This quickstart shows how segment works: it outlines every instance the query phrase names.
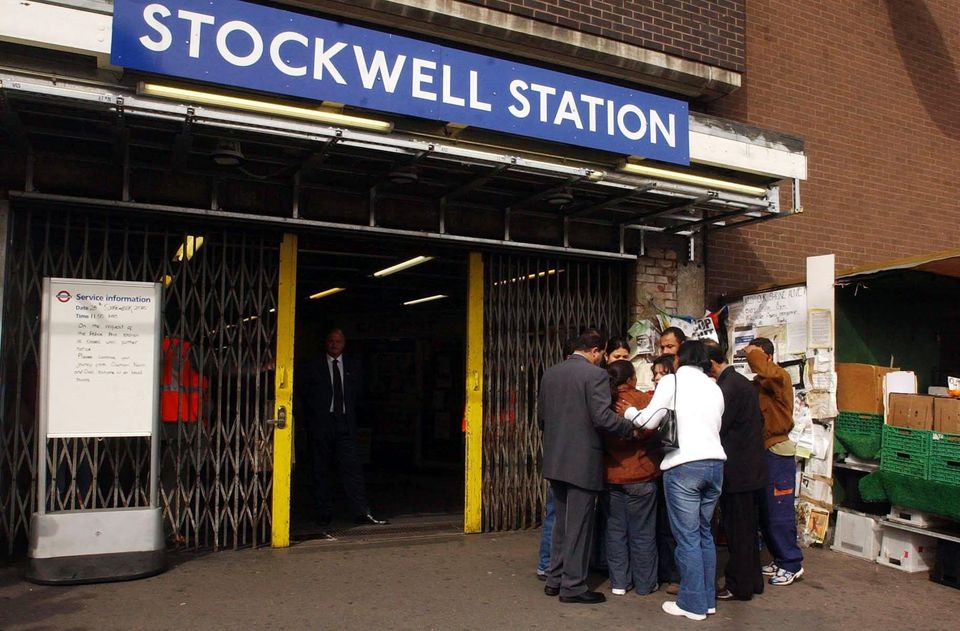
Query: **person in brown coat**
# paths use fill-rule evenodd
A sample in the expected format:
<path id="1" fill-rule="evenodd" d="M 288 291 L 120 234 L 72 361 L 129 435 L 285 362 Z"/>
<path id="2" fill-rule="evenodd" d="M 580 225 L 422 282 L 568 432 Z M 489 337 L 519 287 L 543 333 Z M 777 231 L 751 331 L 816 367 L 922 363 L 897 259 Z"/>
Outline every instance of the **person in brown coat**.
<path id="1" fill-rule="evenodd" d="M 606 517 L 606 554 L 612 594 L 623 595 L 632 587 L 639 596 L 656 591 L 658 587 L 658 559 L 656 534 L 657 512 L 657 479 L 660 475 L 659 454 L 647 452 L 644 439 L 656 432 L 649 430 L 632 439 L 626 439 L 610 435 L 604 435 L 605 492 L 603 498 Z M 610 376 L 612 406 L 619 400 L 639 409 L 648 406 L 651 394 L 637 391 L 635 369 L 629 361 L 619 360 L 611 363 L 607 369 Z"/>

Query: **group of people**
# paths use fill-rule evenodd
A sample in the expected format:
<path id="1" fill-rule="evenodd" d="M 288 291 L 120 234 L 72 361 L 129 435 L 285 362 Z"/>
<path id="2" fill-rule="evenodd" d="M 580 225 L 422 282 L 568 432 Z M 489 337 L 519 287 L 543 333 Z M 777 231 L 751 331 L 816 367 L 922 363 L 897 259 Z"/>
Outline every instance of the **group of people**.
<path id="1" fill-rule="evenodd" d="M 794 507 L 795 447 L 788 436 L 792 427 L 793 395 L 791 377 L 775 362 L 772 342 L 757 337 L 745 350 L 754 379 L 752 383 L 728 364 L 724 350 L 713 341 L 688 340 L 681 329 L 670 327 L 660 335 L 661 354 L 653 363 L 654 393 L 640 392 L 626 341 L 605 341 L 599 332 L 590 328 L 569 342 L 565 360 L 545 371 L 539 389 L 538 414 L 543 433 L 544 477 L 550 482 L 538 573 L 545 582 L 544 592 L 567 603 L 601 603 L 606 596 L 587 587 L 598 502 L 606 521 L 602 537 L 612 593 L 645 595 L 674 580 L 670 571 L 679 572 L 679 585 L 667 592 L 677 596 L 661 605 L 666 613 L 699 621 L 716 611 L 716 600 L 748 600 L 763 591 L 765 582 L 776 586 L 789 585 L 803 573 L 801 552 L 797 544 Z M 717 588 L 717 557 L 713 534 L 714 511 L 718 504 L 729 553 L 721 587 Z M 675 415 L 679 448 L 663 451 L 656 430 L 670 410 Z M 759 542 L 761 534 L 773 561 L 762 566 Z"/>

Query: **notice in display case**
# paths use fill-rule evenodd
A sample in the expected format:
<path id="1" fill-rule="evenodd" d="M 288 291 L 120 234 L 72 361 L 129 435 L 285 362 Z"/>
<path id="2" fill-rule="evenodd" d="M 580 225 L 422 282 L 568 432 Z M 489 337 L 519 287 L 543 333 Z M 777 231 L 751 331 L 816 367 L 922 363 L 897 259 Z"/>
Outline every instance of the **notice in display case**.
<path id="1" fill-rule="evenodd" d="M 41 409 L 47 437 L 91 437 L 148 436 L 152 434 L 158 408 L 161 286 L 157 283 L 64 279 L 44 279 L 41 331 Z"/>

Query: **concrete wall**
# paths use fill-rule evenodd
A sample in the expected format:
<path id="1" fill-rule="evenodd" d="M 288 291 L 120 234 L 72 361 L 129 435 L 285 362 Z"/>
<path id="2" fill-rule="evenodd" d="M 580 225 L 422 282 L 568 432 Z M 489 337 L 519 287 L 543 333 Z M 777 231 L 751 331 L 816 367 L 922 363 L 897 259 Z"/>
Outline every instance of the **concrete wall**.
<path id="1" fill-rule="evenodd" d="M 838 272 L 887 260 L 956 247 L 960 215 L 960 61 L 960 4 L 954 0 L 828 0 L 816 4 L 779 0 L 752 0 L 747 7 L 747 68 L 742 89 L 711 104 L 710 113 L 803 136 L 809 161 L 809 178 L 802 186 L 803 215 L 716 233 L 710 239 L 707 291 L 710 297 L 798 279 L 803 277 L 806 256 L 835 252 Z"/>

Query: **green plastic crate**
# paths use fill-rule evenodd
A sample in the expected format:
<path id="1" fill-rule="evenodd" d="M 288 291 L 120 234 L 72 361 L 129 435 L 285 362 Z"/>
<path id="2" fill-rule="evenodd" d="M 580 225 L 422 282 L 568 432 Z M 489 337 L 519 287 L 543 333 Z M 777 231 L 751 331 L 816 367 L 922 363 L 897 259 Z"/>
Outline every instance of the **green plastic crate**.
<path id="1" fill-rule="evenodd" d="M 929 480 L 929 456 L 900 451 L 893 449 L 888 450 L 885 445 L 881 453 L 880 470 L 925 480 Z"/>
<path id="2" fill-rule="evenodd" d="M 882 437 L 882 454 L 889 451 L 914 455 L 926 458 L 930 452 L 932 431 L 912 429 L 888 425 L 884 425 Z"/>
<path id="3" fill-rule="evenodd" d="M 882 414 L 876 414 L 857 412 L 843 411 L 839 411 L 836 420 L 835 428 L 837 432 L 841 432 L 853 435 L 863 435 L 870 436 L 875 434 L 880 435 L 883 425 L 883 418 Z"/>
<path id="4" fill-rule="evenodd" d="M 929 480 L 960 486 L 960 435 L 953 434 L 933 433 L 931 437 L 931 452 L 929 460 Z"/>

